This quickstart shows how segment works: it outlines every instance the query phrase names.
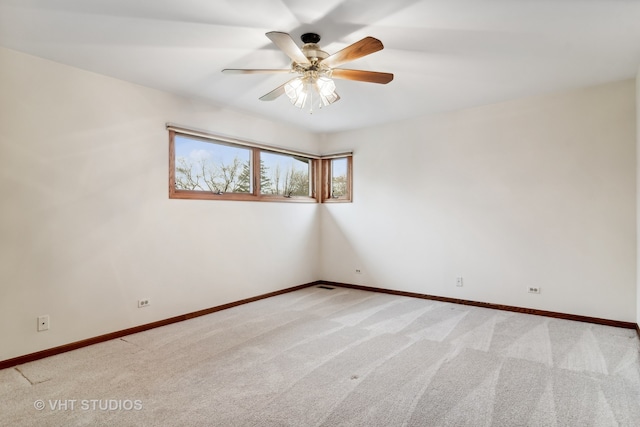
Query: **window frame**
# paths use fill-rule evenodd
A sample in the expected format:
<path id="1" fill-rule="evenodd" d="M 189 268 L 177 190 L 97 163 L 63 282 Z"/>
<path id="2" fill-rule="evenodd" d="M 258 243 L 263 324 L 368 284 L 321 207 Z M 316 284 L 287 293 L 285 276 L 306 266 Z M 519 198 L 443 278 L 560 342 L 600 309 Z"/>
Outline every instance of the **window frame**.
<path id="1" fill-rule="evenodd" d="M 207 132 L 180 127 L 170 124 L 166 124 L 169 135 L 169 199 L 209 200 L 247 201 L 270 202 L 305 203 L 335 203 L 352 201 L 352 152 L 323 156 L 224 137 Z M 250 155 L 252 178 L 251 193 L 219 193 L 203 190 L 184 190 L 176 188 L 176 170 L 175 141 L 176 135 L 198 140 L 203 142 L 237 147 L 252 150 Z M 289 196 L 273 194 L 261 194 L 260 157 L 261 152 L 271 153 L 288 156 L 308 159 L 310 167 L 309 178 L 311 196 Z M 331 180 L 331 173 L 330 168 L 332 159 L 347 157 L 347 196 L 339 198 L 330 198 Z"/>
<path id="2" fill-rule="evenodd" d="M 260 149 L 257 157 L 259 161 L 253 163 L 257 163 L 257 168 L 254 168 L 254 188 L 256 185 L 255 181 L 261 181 L 261 176 L 260 163 L 262 159 L 259 155 L 264 152 L 264 153 L 287 156 L 295 158 L 303 158 L 309 160 L 309 165 L 310 169 L 309 174 L 309 186 L 311 194 L 310 196 L 293 196 L 295 195 L 288 196 L 275 194 L 261 193 L 262 189 L 260 185 L 257 189 L 257 193 L 258 197 L 267 198 L 274 198 L 278 199 L 282 198 L 287 199 L 284 201 L 296 201 L 294 200 L 303 201 L 309 199 L 313 199 L 314 202 L 318 202 L 317 197 L 317 185 L 318 181 L 316 175 L 316 171 L 320 166 L 320 159 L 314 159 L 310 157 L 297 154 L 297 155 L 285 153 L 273 150 Z"/>
<path id="3" fill-rule="evenodd" d="M 322 179 L 322 192 L 321 203 L 351 203 L 353 200 L 353 154 L 341 154 L 339 155 L 326 156 L 321 159 Z M 347 162 L 346 193 L 346 195 L 341 197 L 332 197 L 331 191 L 333 178 L 331 164 L 332 166 L 332 160 L 346 158 Z"/>

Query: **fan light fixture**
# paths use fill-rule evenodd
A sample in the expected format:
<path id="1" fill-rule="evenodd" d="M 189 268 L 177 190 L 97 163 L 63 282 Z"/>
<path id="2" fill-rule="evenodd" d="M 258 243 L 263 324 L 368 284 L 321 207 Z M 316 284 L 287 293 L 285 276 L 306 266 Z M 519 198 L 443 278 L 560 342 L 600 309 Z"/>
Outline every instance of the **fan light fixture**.
<path id="1" fill-rule="evenodd" d="M 303 109 L 308 105 L 309 109 L 309 113 L 313 113 L 313 108 L 321 108 L 327 106 L 340 99 L 336 91 L 336 86 L 334 82 L 331 78 L 324 76 L 316 76 L 314 72 L 305 72 L 303 76 L 294 79 L 286 83 L 284 86 L 285 93 L 292 104 L 298 108 Z"/>

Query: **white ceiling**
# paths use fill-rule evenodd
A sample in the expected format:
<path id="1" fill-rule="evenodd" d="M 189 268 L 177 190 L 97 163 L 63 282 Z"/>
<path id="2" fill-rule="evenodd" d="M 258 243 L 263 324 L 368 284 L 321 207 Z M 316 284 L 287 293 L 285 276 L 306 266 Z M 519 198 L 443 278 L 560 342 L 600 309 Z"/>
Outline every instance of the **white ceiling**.
<path id="1" fill-rule="evenodd" d="M 225 0 L 0 0 L 0 45 L 62 63 L 177 94 L 200 98 L 221 106 L 280 121 L 320 133 L 355 129 L 380 123 L 634 77 L 640 64 L 640 0 Z M 387 85 L 340 80 L 336 81 L 342 100 L 311 115 L 292 106 L 285 96 L 269 103 L 257 99 L 290 78 L 286 75 L 227 75 L 220 72 L 223 68 L 287 68 L 290 60 L 265 37 L 266 31 L 288 31 L 297 43 L 302 32 L 317 32 L 322 38 L 319 46 L 331 54 L 366 36 L 376 37 L 384 43 L 385 49 L 341 67 L 394 73 L 395 79 Z"/>

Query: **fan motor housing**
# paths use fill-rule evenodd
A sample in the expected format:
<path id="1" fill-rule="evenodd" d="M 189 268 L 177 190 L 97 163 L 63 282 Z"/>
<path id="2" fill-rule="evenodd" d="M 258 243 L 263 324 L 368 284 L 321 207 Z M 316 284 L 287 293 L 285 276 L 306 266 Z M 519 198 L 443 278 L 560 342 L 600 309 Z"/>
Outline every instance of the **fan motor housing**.
<path id="1" fill-rule="evenodd" d="M 320 49 L 317 43 L 319 42 L 321 38 L 318 34 L 314 33 L 305 33 L 300 37 L 304 44 L 301 49 L 304 54 L 307 58 L 313 62 L 313 59 L 322 60 L 328 57 L 329 55 L 328 53 Z"/>
<path id="2" fill-rule="evenodd" d="M 306 43 L 301 49 L 304 54 L 307 58 L 313 62 L 314 58 L 321 60 L 326 58 L 330 55 L 321 49 L 317 44 L 313 43 Z"/>

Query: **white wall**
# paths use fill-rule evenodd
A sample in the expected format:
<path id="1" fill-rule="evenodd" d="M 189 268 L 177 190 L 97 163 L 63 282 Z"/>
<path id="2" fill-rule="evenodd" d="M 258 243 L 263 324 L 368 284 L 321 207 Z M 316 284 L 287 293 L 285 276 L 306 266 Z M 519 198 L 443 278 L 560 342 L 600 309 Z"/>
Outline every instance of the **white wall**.
<path id="1" fill-rule="evenodd" d="M 318 279 L 318 205 L 310 204 L 193 201 L 168 199 L 168 135 L 164 124 L 170 121 L 254 141 L 318 152 L 318 139 L 309 133 L 265 121 L 11 51 L 0 48 L 0 192 L 3 206 L 0 210 L 0 360 L 143 324 L 312 281 Z M 36 333 L 36 316 L 50 314 L 52 328 L 47 332 Z M 152 305 L 138 310 L 137 299 L 150 297 Z"/>
<path id="2" fill-rule="evenodd" d="M 635 81 L 636 85 L 636 126 L 637 142 L 636 147 L 637 153 L 636 170 L 637 198 L 636 213 L 638 221 L 636 233 L 640 228 L 640 67 Z M 640 326 L 640 275 L 637 275 L 637 286 L 636 290 L 637 302 L 637 308 L 636 323 Z M 636 266 L 640 265 L 640 239 L 638 239 L 638 234 L 635 235 L 638 243 L 637 252 L 638 259 L 637 260 Z"/>
<path id="3" fill-rule="evenodd" d="M 626 321 L 636 321 L 636 172 L 635 87 L 631 80 L 559 94 L 498 104 L 325 137 L 322 150 L 354 149 L 354 204 L 321 205 L 322 279 L 407 291 Z M 540 296 L 526 293 L 528 285 L 542 287 Z M 455 287 L 456 276 L 464 277 L 464 287 Z M 360 275 L 354 274 L 355 267 L 364 270 Z"/>

